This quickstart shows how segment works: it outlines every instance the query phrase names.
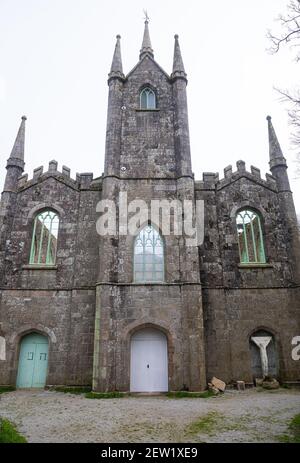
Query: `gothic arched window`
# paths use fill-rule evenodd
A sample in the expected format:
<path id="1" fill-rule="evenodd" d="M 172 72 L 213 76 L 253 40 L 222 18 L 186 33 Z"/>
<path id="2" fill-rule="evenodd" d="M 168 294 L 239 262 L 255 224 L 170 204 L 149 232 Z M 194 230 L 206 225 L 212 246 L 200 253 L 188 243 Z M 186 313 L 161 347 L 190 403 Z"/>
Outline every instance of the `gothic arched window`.
<path id="1" fill-rule="evenodd" d="M 164 281 L 164 247 L 163 240 L 158 231 L 152 225 L 147 225 L 138 233 L 134 243 L 134 282 L 160 282 Z"/>
<path id="2" fill-rule="evenodd" d="M 236 220 L 240 258 L 241 263 L 266 263 L 265 251 L 264 249 L 263 236 L 261 222 L 259 215 L 252 209 L 244 208 L 237 213 Z"/>
<path id="3" fill-rule="evenodd" d="M 140 94 L 140 109 L 156 109 L 156 99 L 154 91 L 148 87 L 147 87 L 143 89 Z"/>
<path id="4" fill-rule="evenodd" d="M 59 223 L 59 216 L 55 211 L 49 210 L 44 210 L 36 215 L 36 216 L 34 221 L 29 264 L 54 265 L 56 258 L 57 242 Z"/>

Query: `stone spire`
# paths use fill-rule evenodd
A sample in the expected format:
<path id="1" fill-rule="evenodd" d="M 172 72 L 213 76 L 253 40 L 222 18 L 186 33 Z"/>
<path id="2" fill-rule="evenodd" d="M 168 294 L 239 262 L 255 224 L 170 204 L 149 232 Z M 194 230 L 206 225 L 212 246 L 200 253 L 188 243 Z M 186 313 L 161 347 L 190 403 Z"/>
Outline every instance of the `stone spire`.
<path id="1" fill-rule="evenodd" d="M 24 162 L 24 157 L 25 137 L 25 121 L 27 120 L 26 116 L 22 116 L 21 121 L 21 122 L 13 148 L 10 155 L 10 160 L 13 159 L 17 159 Z"/>
<path id="2" fill-rule="evenodd" d="M 185 72 L 184 66 L 183 62 L 179 43 L 178 39 L 178 35 L 177 34 L 173 37 L 175 38 L 174 48 L 173 69 L 171 76 L 171 78 L 182 78 L 186 80 L 187 75 Z"/>
<path id="3" fill-rule="evenodd" d="M 149 20 L 147 16 L 146 16 L 144 32 L 143 40 L 142 45 L 142 49 L 141 47 L 139 58 L 141 59 L 147 54 L 154 58 L 154 54 L 151 43 L 148 25 L 149 24 Z"/>
<path id="4" fill-rule="evenodd" d="M 268 125 L 269 145 L 270 167 L 271 171 L 273 167 L 279 166 L 281 165 L 286 166 L 286 160 L 284 157 L 276 134 L 271 120 L 271 116 L 267 116 Z"/>
<path id="5" fill-rule="evenodd" d="M 276 181 L 278 192 L 279 205 L 284 222 L 286 233 L 286 245 L 292 272 L 292 278 L 294 283 L 300 285 L 300 241 L 297 217 L 292 192 L 290 186 L 287 170 L 287 164 L 282 152 L 280 145 L 271 121 L 271 117 L 267 115 L 269 140 L 270 166 L 270 170 Z"/>
<path id="6" fill-rule="evenodd" d="M 109 75 L 109 79 L 113 78 L 117 78 L 124 79 L 125 77 L 123 73 L 122 61 L 121 54 L 121 47 L 120 42 L 121 36 L 117 34 L 116 39 L 117 39 L 114 52 L 111 68 Z"/>
<path id="7" fill-rule="evenodd" d="M 4 192 L 15 192 L 17 189 L 18 179 L 24 171 L 25 162 L 24 161 L 25 134 L 25 125 L 26 117 L 22 116 L 21 122 L 10 156 L 7 162 L 7 167 L 6 165 L 7 172 L 5 180 L 4 188 Z"/>

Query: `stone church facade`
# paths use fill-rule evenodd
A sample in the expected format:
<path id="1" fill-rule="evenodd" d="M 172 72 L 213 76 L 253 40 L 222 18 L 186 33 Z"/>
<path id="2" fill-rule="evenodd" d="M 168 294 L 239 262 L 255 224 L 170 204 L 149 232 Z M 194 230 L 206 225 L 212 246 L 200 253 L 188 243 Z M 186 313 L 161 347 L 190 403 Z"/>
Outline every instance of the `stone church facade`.
<path id="1" fill-rule="evenodd" d="M 31 179 L 24 171 L 25 116 L 22 120 L 9 160 L 0 210 L 0 384 L 33 387 L 48 385 L 91 385 L 95 391 L 131 391 L 202 390 L 213 375 L 227 382 L 242 380 L 249 383 L 264 373 L 262 350 L 254 338 L 266 338 L 267 372 L 282 381 L 300 381 L 300 364 L 292 358 L 292 339 L 300 333 L 300 248 L 296 214 L 287 173 L 287 166 L 270 118 L 268 122 L 271 173 L 262 178 L 259 169 L 252 167 L 248 172 L 243 161 L 238 161 L 236 170 L 226 166 L 223 179 L 216 173 L 203 173 L 202 180 L 195 180 L 191 165 L 186 88 L 187 82 L 177 35 L 175 39 L 173 70 L 170 76 L 155 62 L 146 20 L 142 46 L 138 63 L 127 75 L 123 74 L 119 35 L 108 80 L 109 89 L 104 173 L 95 179 L 92 173 L 77 174 L 74 180 L 70 175 L 70 169 L 64 166 L 59 171 L 57 161 L 51 161 L 46 173 L 41 166 L 35 170 Z M 173 233 L 163 236 L 159 224 L 144 220 L 137 235 L 120 234 L 118 227 L 113 234 L 99 235 L 96 225 L 100 215 L 99 201 L 117 202 L 124 191 L 129 202 L 143 200 L 148 206 L 152 200 L 204 202 L 204 240 L 199 246 L 187 245 L 187 236 Z"/>

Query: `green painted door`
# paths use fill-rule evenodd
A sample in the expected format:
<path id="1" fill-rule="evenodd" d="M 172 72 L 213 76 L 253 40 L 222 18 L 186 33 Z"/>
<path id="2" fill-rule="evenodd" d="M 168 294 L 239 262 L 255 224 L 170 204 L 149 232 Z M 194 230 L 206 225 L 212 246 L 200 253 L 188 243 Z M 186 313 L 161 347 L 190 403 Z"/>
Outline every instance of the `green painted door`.
<path id="1" fill-rule="evenodd" d="M 17 383 L 17 388 L 41 388 L 45 386 L 47 373 L 48 359 L 48 339 L 44 336 L 36 333 L 32 333 L 25 336 L 22 340 L 20 350 Z"/>

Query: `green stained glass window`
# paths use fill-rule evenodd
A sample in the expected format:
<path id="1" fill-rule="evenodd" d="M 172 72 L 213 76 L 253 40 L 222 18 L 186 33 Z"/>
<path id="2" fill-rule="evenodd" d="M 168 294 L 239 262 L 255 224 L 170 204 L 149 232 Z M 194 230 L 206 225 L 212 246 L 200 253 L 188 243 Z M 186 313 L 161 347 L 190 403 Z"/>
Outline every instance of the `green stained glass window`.
<path id="1" fill-rule="evenodd" d="M 147 87 L 142 90 L 140 96 L 140 108 L 143 109 L 155 109 L 156 107 L 156 102 L 155 93 L 151 89 Z"/>
<path id="2" fill-rule="evenodd" d="M 150 225 L 147 225 L 140 231 L 135 240 L 134 247 L 134 282 L 160 282 L 164 281 L 164 248 L 163 241 L 158 231 Z"/>
<path id="3" fill-rule="evenodd" d="M 241 263 L 266 263 L 265 251 L 264 249 L 263 236 L 261 222 L 259 215 L 254 211 L 250 209 L 244 209 L 239 211 L 236 217 L 236 221 L 240 258 Z"/>
<path id="4" fill-rule="evenodd" d="M 30 257 L 30 264 L 55 265 L 59 222 L 59 218 L 56 212 L 49 210 L 41 212 L 35 217 L 32 237 Z"/>

